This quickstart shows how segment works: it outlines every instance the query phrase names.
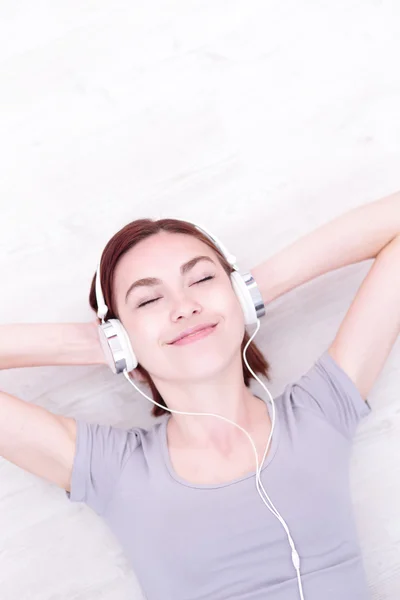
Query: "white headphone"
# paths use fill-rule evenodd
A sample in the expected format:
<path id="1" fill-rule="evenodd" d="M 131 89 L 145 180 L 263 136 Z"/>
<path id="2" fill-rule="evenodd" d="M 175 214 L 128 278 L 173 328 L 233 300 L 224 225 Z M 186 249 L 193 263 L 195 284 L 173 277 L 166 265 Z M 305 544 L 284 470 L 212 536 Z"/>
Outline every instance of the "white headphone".
<path id="1" fill-rule="evenodd" d="M 129 375 L 130 371 L 137 367 L 138 361 L 133 351 L 127 331 L 118 319 L 104 320 L 108 310 L 101 287 L 100 260 L 97 267 L 95 287 L 96 299 L 98 308 L 97 313 L 102 322 L 98 327 L 99 338 L 108 364 L 114 374 L 123 373 L 126 378 L 140 394 L 157 406 L 174 413 L 197 416 L 214 416 L 233 424 L 246 434 L 253 448 L 256 460 L 256 488 L 263 502 L 279 521 L 285 529 L 291 549 L 291 558 L 297 574 L 300 598 L 304 600 L 300 572 L 300 559 L 287 525 L 273 504 L 264 488 L 260 477 L 261 469 L 267 454 L 275 424 L 275 406 L 273 398 L 263 383 L 251 369 L 245 355 L 248 346 L 258 331 L 260 326 L 259 316 L 265 315 L 265 306 L 259 289 L 250 272 L 240 273 L 236 264 L 236 259 L 215 236 L 210 233 L 202 226 L 192 223 L 196 228 L 214 243 L 234 270 L 230 275 L 231 283 L 243 310 L 245 325 L 257 325 L 256 329 L 244 348 L 243 357 L 248 369 L 269 395 L 272 405 L 272 425 L 267 445 L 260 466 L 258 459 L 257 449 L 249 433 L 236 423 L 222 416 L 211 413 L 192 413 L 173 410 L 156 402 L 137 387 Z M 259 489 L 261 488 L 272 508 L 268 504 Z"/>

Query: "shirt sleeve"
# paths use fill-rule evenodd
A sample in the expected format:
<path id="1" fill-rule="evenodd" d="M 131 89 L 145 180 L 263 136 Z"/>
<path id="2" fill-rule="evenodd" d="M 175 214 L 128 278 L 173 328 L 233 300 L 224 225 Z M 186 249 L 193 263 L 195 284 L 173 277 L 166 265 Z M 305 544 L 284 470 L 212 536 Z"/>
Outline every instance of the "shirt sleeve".
<path id="1" fill-rule="evenodd" d="M 66 495 L 71 502 L 84 502 L 94 510 L 99 515 L 103 514 L 105 510 L 127 460 L 140 443 L 139 429 L 132 429 L 126 430 L 112 426 L 89 423 L 81 420 L 76 420 L 77 428 L 77 433 L 70 487 L 70 492 L 66 491 Z"/>
<path id="2" fill-rule="evenodd" d="M 354 382 L 327 351 L 326 349 L 315 362 L 312 367 L 293 384 L 291 389 L 292 399 L 294 403 L 318 414 L 349 439 L 353 438 L 359 421 L 371 412 L 371 408 L 367 400 L 364 400 Z"/>

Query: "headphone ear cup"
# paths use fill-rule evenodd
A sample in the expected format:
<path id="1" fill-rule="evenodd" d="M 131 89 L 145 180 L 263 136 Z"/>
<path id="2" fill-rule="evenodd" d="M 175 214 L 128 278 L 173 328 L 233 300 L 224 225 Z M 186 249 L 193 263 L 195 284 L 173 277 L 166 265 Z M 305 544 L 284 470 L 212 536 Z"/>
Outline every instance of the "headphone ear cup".
<path id="1" fill-rule="evenodd" d="M 98 326 L 98 332 L 101 345 L 108 365 L 114 374 L 122 373 L 125 369 L 129 372 L 137 367 L 138 361 L 133 351 L 128 334 L 126 330 L 118 319 L 110 319 Z"/>
<path id="2" fill-rule="evenodd" d="M 249 325 L 256 324 L 258 319 L 256 310 L 253 299 L 247 286 L 241 274 L 237 271 L 233 271 L 230 275 L 231 281 L 235 292 L 243 309 L 245 325 Z"/>

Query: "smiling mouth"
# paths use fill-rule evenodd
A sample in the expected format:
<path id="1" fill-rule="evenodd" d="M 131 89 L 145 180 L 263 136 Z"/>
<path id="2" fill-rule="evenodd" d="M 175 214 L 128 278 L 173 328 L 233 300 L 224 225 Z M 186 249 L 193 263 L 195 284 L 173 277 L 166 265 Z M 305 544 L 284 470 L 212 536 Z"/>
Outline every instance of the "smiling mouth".
<path id="1" fill-rule="evenodd" d="M 215 325 L 204 328 L 194 333 L 185 336 L 179 339 L 174 342 L 170 343 L 170 345 L 184 345 L 193 341 L 199 340 L 211 334 L 217 325 L 216 323 Z"/>

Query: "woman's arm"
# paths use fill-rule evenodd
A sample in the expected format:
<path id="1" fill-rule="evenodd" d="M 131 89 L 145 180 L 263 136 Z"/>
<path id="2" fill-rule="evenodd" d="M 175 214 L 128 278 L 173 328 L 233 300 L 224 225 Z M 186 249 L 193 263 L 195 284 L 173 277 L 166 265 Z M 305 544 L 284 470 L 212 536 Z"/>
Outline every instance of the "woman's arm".
<path id="1" fill-rule="evenodd" d="M 380 251 L 392 241 L 400 232 L 400 192 L 391 195 L 355 208 L 345 213 L 296 240 L 291 244 L 250 270 L 259 288 L 266 305 L 285 293 L 318 276 L 350 264 L 376 258 Z"/>
<path id="2" fill-rule="evenodd" d="M 76 440 L 76 422 L 73 418 L 54 414 L 44 408 L 27 402 L 9 394 L 0 391 L 0 455 L 23 469 L 41 477 L 69 491 Z M 81 365 L 106 364 L 97 334 L 97 322 L 81 323 L 9 324 L 0 326 L 0 369 L 52 365 Z"/>
<path id="3" fill-rule="evenodd" d="M 0 391 L 0 456 L 25 470 L 51 482 L 69 491 L 76 441 L 76 422 L 73 418 L 54 414 L 42 407 L 27 402 L 9 394 Z"/>
<path id="4" fill-rule="evenodd" d="M 101 347 L 97 332 L 97 321 L 85 323 L 36 323 L 6 324 L 0 325 L 0 369 L 7 369 L 23 367 L 61 365 L 84 365 L 107 364 Z"/>
<path id="5" fill-rule="evenodd" d="M 355 383 L 363 397 L 367 397 L 400 333 L 400 192 L 350 211 L 301 238 L 251 271 L 260 288 L 263 299 L 267 303 L 304 282 L 331 270 L 368 259 L 375 259 L 370 270 L 357 293 L 329 349 L 331 356 Z"/>

